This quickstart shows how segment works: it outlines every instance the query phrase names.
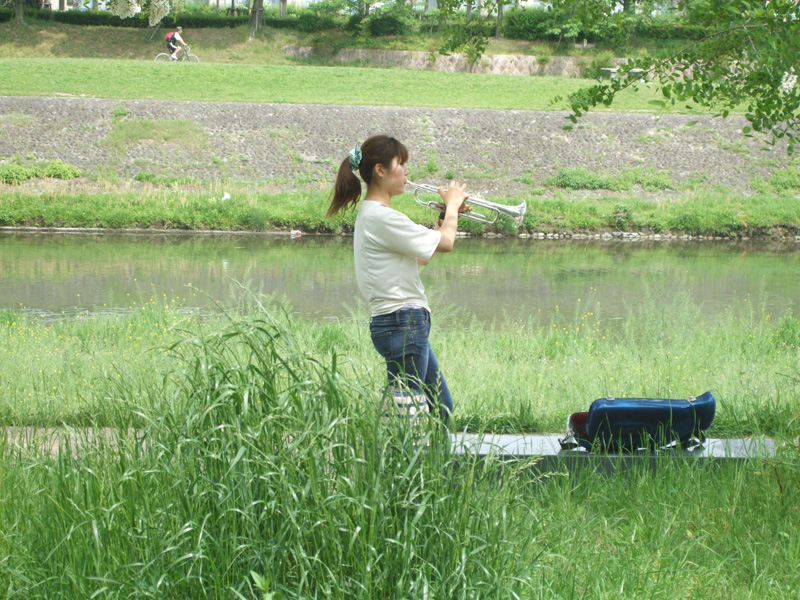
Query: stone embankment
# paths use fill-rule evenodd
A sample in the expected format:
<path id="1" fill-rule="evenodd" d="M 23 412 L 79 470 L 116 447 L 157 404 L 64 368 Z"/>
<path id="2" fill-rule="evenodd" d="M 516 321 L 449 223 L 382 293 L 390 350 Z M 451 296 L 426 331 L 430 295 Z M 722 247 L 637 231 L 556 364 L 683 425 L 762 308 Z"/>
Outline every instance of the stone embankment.
<path id="1" fill-rule="evenodd" d="M 466 55 L 457 53 L 442 56 L 436 52 L 372 49 L 354 49 L 339 49 L 326 55 L 326 59 L 332 62 L 395 68 L 449 72 L 465 72 L 500 75 L 532 76 L 545 75 L 560 77 L 581 77 L 592 59 L 561 56 L 507 55 L 483 55 L 477 62 L 471 63 Z M 286 55 L 299 59 L 306 59 L 316 55 L 317 51 L 313 47 L 287 46 L 282 49 Z M 612 65 L 624 64 L 628 59 L 616 58 L 610 61 Z"/>
<path id="2" fill-rule="evenodd" d="M 743 118 L 722 119 L 703 116 L 601 113 L 588 114 L 573 131 L 564 131 L 565 113 L 554 112 L 342 106 L 332 106 L 80 98 L 0 97 L 0 157 L 33 155 L 39 160 L 61 159 L 102 180 L 115 177 L 123 185 L 140 185 L 132 180 L 139 173 L 204 181 L 233 181 L 265 191 L 328 190 L 347 151 L 374 133 L 385 132 L 395 136 L 409 146 L 411 177 L 435 183 L 451 177 L 467 181 L 471 192 L 498 201 L 534 190 L 548 195 L 547 181 L 561 169 L 581 167 L 595 173 L 616 175 L 630 169 L 668 173 L 675 189 L 657 194 L 667 202 L 688 192 L 721 187 L 733 193 L 750 194 L 752 183 L 789 164 L 785 152 L 776 148 L 769 152 L 761 139 L 742 136 Z M 151 133 L 166 123 L 178 124 L 176 138 L 163 142 Z M 143 127 L 128 138 L 119 135 L 122 121 Z M 584 196 L 608 192 L 576 191 L 568 194 Z M 88 179 L 79 184 L 66 182 L 51 185 L 92 185 Z M 184 129 L 191 133 L 185 140 L 179 136 Z"/>

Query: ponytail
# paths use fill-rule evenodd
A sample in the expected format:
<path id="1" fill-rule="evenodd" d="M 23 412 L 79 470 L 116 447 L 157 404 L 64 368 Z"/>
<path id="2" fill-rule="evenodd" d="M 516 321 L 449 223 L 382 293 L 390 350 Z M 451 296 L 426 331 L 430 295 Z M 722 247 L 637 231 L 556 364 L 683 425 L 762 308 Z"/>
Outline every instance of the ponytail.
<path id="1" fill-rule="evenodd" d="M 392 162 L 396 157 L 403 164 L 408 161 L 408 152 L 406 147 L 395 138 L 384 135 L 379 135 L 368 138 L 359 148 L 354 148 L 349 156 L 342 161 L 339 168 L 335 185 L 331 197 L 331 202 L 325 217 L 332 217 L 342 210 L 346 210 L 356 205 L 361 195 L 361 183 L 355 173 L 356 168 L 367 187 L 371 184 L 374 167 L 379 164 L 389 169 Z"/>
<path id="2" fill-rule="evenodd" d="M 332 217 L 342 210 L 346 210 L 357 203 L 360 197 L 362 189 L 360 181 L 352 169 L 350 163 L 350 157 L 344 159 L 340 165 L 329 208 L 325 217 Z"/>

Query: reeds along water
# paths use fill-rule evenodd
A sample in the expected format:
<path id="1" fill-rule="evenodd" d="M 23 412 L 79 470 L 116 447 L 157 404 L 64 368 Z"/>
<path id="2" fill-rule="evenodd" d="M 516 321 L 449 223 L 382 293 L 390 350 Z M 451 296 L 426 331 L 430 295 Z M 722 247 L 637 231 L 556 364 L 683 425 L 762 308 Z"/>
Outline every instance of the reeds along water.
<path id="1" fill-rule="evenodd" d="M 442 445 L 435 420 L 423 431 L 381 422 L 382 389 L 352 375 L 355 368 L 332 342 L 327 351 L 311 353 L 292 323 L 270 308 L 230 317 L 225 327 L 192 334 L 171 347 L 171 372 L 156 386 L 121 378 L 113 389 L 117 401 L 136 406 L 129 421 L 118 421 L 119 439 L 96 437 L 59 453 L 21 451 L 0 443 L 0 594 L 9 598 L 263 598 L 278 592 L 285 598 L 606 598 L 625 590 L 626 597 L 673 598 L 700 581 L 715 581 L 698 598 L 737 597 L 729 591 L 744 589 L 754 597 L 783 598 L 796 586 L 798 549 L 790 537 L 800 524 L 798 451 L 782 453 L 771 465 L 713 469 L 681 465 L 605 477 L 586 469 L 578 477 L 552 476 L 532 482 L 527 466 L 456 458 Z"/>
<path id="2" fill-rule="evenodd" d="M 5 485 L 2 496 L 26 517 L 18 520 L 6 512 L 0 546 L 9 583 L 0 589 L 12 596 L 20 590 L 43 597 L 224 597 L 256 597 L 255 583 L 289 597 L 365 598 L 506 596 L 524 593 L 534 531 L 526 525 L 531 515 L 523 494 L 512 484 L 501 486 L 485 475 L 493 469 L 453 461 L 437 423 L 431 421 L 426 431 L 381 421 L 380 392 L 343 378 L 335 349 L 323 358 L 308 355 L 285 325 L 265 313 L 251 319 L 233 320 L 218 333 L 187 339 L 172 348 L 185 367 L 177 375 L 179 384 L 145 390 L 119 385 L 120 400 L 134 401 L 136 393 L 153 395 L 138 414 L 137 439 L 124 435 L 110 443 L 100 440 L 56 456 L 8 452 L 3 456 Z"/>

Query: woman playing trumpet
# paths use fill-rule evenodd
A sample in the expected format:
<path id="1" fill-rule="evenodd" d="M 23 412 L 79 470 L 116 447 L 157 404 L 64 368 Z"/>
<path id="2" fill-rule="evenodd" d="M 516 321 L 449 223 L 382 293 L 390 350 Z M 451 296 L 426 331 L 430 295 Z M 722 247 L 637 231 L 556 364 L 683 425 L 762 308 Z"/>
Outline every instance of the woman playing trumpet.
<path id="1" fill-rule="evenodd" d="M 391 207 L 392 198 L 403 194 L 408 174 L 408 152 L 405 146 L 393 137 L 378 135 L 369 138 L 359 147 L 353 148 L 341 163 L 327 216 L 332 216 L 358 204 L 362 190 L 356 171 L 367 186 L 365 197 L 358 207 L 354 236 L 355 267 L 357 283 L 371 310 L 370 329 L 373 345 L 386 361 L 389 383 L 394 387 L 408 387 L 417 394 L 424 394 L 431 409 L 439 405 L 441 417 L 446 421 L 453 408 L 453 400 L 429 341 L 431 323 L 430 310 L 419 275 L 418 265 L 426 265 L 437 252 L 443 253 L 452 251 L 455 242 L 459 210 L 463 210 L 466 186 L 454 181 L 438 190 L 446 209 L 438 229 L 432 230 L 416 223 Z"/>

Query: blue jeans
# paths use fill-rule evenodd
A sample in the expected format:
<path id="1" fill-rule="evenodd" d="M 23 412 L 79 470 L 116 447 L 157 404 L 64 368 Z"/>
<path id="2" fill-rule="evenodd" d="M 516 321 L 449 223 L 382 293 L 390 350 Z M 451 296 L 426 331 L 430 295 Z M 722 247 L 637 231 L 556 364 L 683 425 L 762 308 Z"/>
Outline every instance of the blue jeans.
<path id="1" fill-rule="evenodd" d="M 439 368 L 438 361 L 428 341 L 431 325 L 430 313 L 423 309 L 403 309 L 384 315 L 375 316 L 370 319 L 370 331 L 374 348 L 386 359 L 387 372 L 390 385 L 400 384 L 418 393 L 424 394 L 432 412 L 438 405 L 441 417 L 445 423 L 453 409 L 453 400 L 445 380 Z"/>

